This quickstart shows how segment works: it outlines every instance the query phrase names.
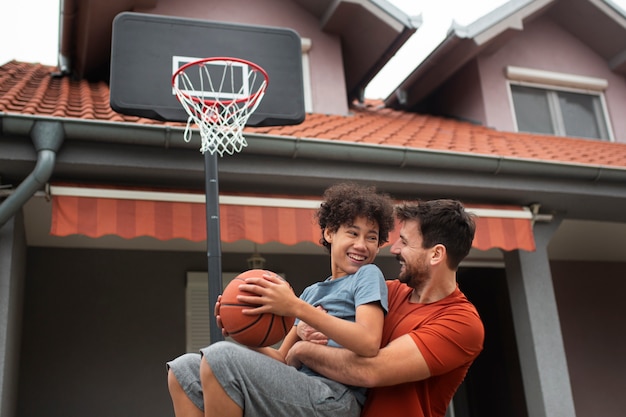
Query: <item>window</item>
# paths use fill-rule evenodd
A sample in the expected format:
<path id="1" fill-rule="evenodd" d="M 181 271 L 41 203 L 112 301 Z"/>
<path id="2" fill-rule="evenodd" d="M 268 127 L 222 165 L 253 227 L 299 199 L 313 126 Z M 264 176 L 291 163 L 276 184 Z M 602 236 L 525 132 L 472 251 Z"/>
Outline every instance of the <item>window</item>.
<path id="1" fill-rule="evenodd" d="M 553 90 L 517 85 L 511 85 L 514 108 L 518 131 L 534 133 L 540 133 L 608 140 L 609 136 L 604 113 L 599 95 Z"/>
<path id="2" fill-rule="evenodd" d="M 606 80 L 597 78 L 515 67 L 506 67 L 506 75 L 510 82 L 514 114 L 518 131 L 534 133 L 549 134 L 607 140 L 611 140 L 611 134 L 602 95 L 608 84 Z"/>

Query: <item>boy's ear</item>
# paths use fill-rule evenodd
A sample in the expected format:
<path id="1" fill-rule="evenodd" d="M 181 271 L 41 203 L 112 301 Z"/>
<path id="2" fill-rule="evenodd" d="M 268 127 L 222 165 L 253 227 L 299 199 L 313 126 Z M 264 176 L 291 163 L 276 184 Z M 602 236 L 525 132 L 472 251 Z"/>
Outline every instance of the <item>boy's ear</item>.
<path id="1" fill-rule="evenodd" d="M 330 232 L 328 228 L 325 228 L 323 234 L 324 238 L 328 243 L 332 243 L 332 238 L 334 234 L 335 233 Z"/>

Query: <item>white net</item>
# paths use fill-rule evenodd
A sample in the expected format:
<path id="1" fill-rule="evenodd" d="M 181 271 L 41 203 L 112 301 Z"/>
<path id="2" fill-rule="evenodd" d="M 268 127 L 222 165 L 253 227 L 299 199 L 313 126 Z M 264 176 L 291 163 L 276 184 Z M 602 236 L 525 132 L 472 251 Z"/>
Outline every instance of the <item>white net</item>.
<path id="1" fill-rule="evenodd" d="M 248 145 L 242 133 L 246 122 L 261 102 L 268 83 L 267 74 L 259 67 L 249 62 L 232 58 L 211 58 L 190 63 L 177 70 L 173 77 L 173 89 L 179 101 L 189 116 L 184 135 L 186 142 L 191 139 L 193 122 L 198 126 L 201 136 L 201 152 L 218 153 L 221 157 L 225 153 L 232 155 Z"/>

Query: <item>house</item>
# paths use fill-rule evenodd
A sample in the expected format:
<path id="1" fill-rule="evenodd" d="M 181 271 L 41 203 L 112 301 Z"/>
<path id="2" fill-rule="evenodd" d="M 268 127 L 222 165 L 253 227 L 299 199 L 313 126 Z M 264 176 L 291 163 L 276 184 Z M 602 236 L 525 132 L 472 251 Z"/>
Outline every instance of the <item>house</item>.
<path id="1" fill-rule="evenodd" d="M 117 113 L 110 109 L 108 80 L 112 20 L 122 11 L 291 27 L 311 46 L 307 53 L 310 73 L 306 120 L 299 125 L 246 127 L 247 146 L 241 153 L 219 159 L 222 270 L 227 277 L 249 268 L 248 260 L 285 275 L 296 291 L 328 274 L 328 261 L 308 220 L 322 191 L 333 182 L 348 180 L 370 183 L 400 199 L 456 197 L 481 216 L 474 248 L 459 272 L 459 285 L 477 307 L 486 325 L 485 347 L 457 394 L 448 414 L 475 416 L 573 416 L 620 415 L 625 405 L 622 317 L 626 311 L 620 297 L 626 285 L 622 277 L 626 261 L 626 123 L 620 116 L 626 108 L 624 70 L 626 14 L 607 0 L 513 0 L 466 27 L 452 26 L 447 38 L 382 102 L 361 101 L 363 88 L 420 25 L 383 0 L 281 0 L 206 2 L 188 0 L 82 1 L 62 0 L 60 58 L 58 68 L 13 61 L 0 66 L 0 368 L 0 417 L 90 415 L 173 415 L 166 389 L 164 363 L 197 343 L 190 318 L 196 314 L 192 300 L 206 285 L 207 257 L 204 211 L 205 170 L 197 138 L 183 142 L 184 123 L 163 122 Z M 394 277 L 398 266 L 386 248 L 376 260 L 387 276 Z M 591 132 L 580 120 L 594 120 L 597 128 Z M 528 104 L 549 103 L 546 112 Z M 547 131 L 547 127 L 571 128 L 579 130 Z"/>

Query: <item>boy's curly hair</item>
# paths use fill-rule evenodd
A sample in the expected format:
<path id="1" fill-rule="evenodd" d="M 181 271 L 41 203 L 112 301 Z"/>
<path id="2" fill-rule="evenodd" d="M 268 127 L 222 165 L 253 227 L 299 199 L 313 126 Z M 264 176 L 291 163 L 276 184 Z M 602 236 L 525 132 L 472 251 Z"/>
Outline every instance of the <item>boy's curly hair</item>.
<path id="1" fill-rule="evenodd" d="M 324 201 L 317 212 L 318 223 L 322 232 L 320 242 L 329 251 L 330 245 L 324 237 L 324 228 L 335 233 L 341 225 L 351 225 L 357 217 L 364 217 L 373 222 L 377 223 L 379 227 L 379 247 L 388 241 L 389 235 L 395 225 L 393 202 L 387 194 L 377 192 L 373 186 L 363 186 L 352 183 L 341 183 L 329 187 L 324 194 Z"/>

